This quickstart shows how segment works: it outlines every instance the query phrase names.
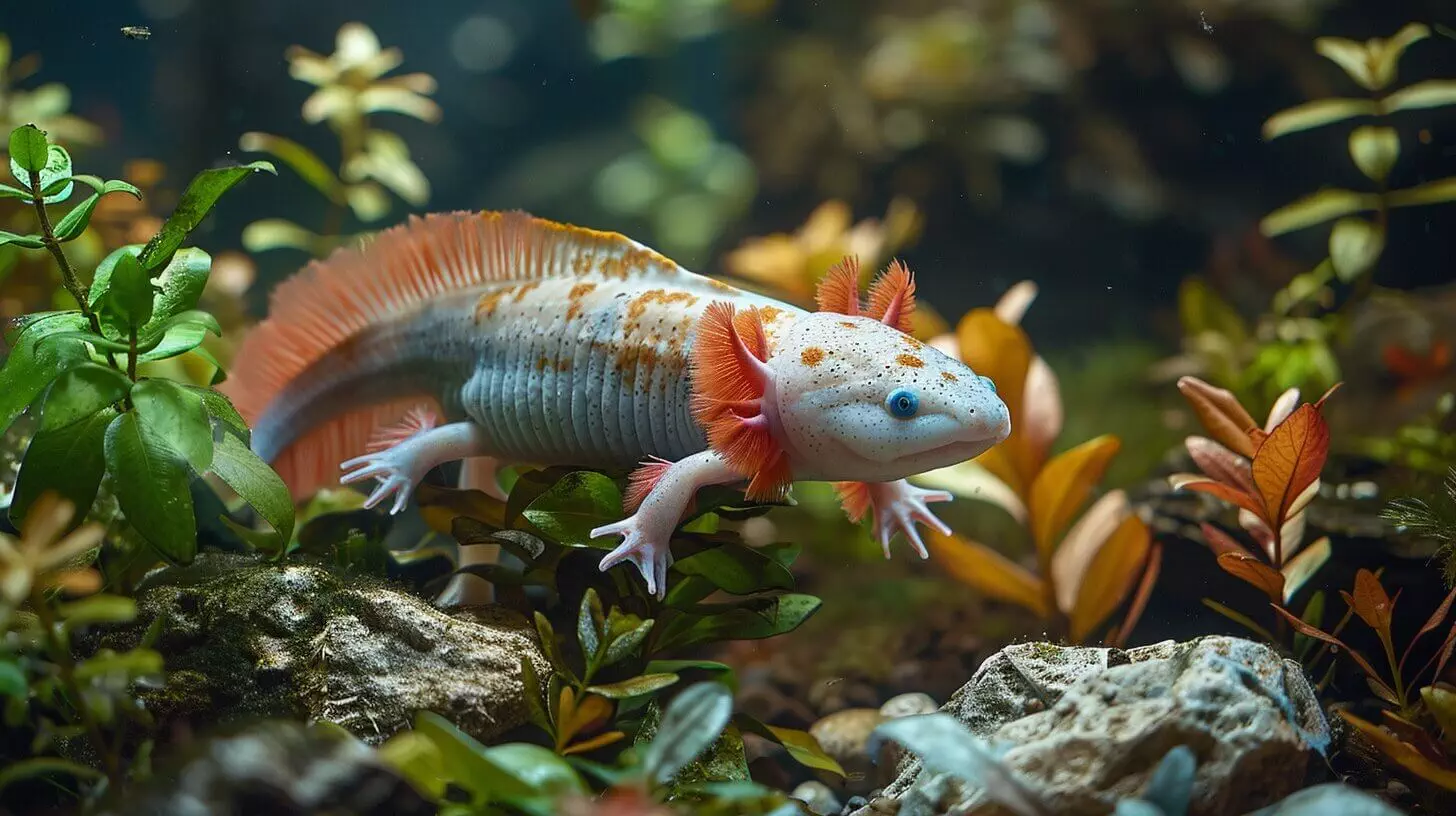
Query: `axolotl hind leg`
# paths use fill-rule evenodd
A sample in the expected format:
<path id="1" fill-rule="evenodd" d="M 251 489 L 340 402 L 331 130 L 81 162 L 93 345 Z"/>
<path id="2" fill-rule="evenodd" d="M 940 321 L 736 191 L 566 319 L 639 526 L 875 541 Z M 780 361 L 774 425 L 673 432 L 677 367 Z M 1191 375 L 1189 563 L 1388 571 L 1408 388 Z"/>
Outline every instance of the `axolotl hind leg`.
<path id="1" fill-rule="evenodd" d="M 593 537 L 621 535 L 623 542 L 602 559 L 600 569 L 604 571 L 621 562 L 631 562 L 641 571 L 650 593 L 660 598 L 666 595 L 667 567 L 671 564 L 670 539 L 696 492 L 704 486 L 739 481 L 743 478 L 732 470 L 716 452 L 708 450 L 671 463 L 659 460 L 645 464 L 633 475 L 626 502 L 632 514 L 622 521 L 598 527 L 589 533 Z"/>

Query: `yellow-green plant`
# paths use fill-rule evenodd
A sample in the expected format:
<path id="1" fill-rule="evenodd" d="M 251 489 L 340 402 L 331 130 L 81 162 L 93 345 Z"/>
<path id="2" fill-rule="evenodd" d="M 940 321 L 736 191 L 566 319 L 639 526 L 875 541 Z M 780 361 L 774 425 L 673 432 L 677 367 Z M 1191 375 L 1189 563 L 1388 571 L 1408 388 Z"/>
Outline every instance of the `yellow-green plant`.
<path id="1" fill-rule="evenodd" d="M 386 189 L 416 208 L 429 202 L 430 184 L 413 160 L 402 136 L 374 125 L 369 115 L 390 111 L 434 124 L 442 117 L 440 107 L 428 97 L 437 88 L 435 79 L 424 72 L 385 77 L 402 63 L 403 55 L 397 47 L 381 48 L 377 35 L 364 23 L 348 22 L 338 30 L 335 53 L 325 57 L 301 46 L 291 46 L 286 53 L 292 77 L 317 87 L 302 106 L 302 118 L 308 124 L 327 123 L 339 140 L 339 165 L 336 171 L 308 147 L 284 137 L 262 132 L 245 132 L 238 143 L 243 151 L 268 153 L 288 166 L 329 201 L 318 233 L 287 219 L 271 218 L 250 223 L 242 233 L 243 246 L 254 252 L 290 247 L 321 257 L 343 242 L 343 218 L 347 209 L 361 222 L 375 222 L 389 214 L 391 205 Z"/>

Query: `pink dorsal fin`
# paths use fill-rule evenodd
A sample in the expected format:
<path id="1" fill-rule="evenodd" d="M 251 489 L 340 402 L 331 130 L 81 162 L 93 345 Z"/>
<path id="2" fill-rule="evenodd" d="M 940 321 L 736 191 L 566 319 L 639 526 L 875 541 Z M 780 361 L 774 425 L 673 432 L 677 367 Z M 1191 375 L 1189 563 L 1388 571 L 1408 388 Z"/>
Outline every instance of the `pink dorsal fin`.
<path id="1" fill-rule="evenodd" d="M 410 314 L 441 295 L 497 283 L 560 277 L 595 275 L 620 278 L 636 275 L 672 275 L 681 271 L 672 261 L 621 235 L 558 224 L 518 212 L 434 213 L 383 231 L 358 246 L 342 248 L 279 285 L 270 297 L 270 315 L 248 334 L 235 356 L 236 366 L 222 388 L 248 422 L 255 423 L 273 401 L 324 356 L 365 329 Z M 318 487 L 336 483 L 339 459 L 358 455 L 379 423 L 397 421 L 404 412 L 430 398 L 427 394 L 401 395 L 384 406 L 365 406 L 313 428 L 295 430 L 297 441 L 274 459 L 293 463 L 285 476 L 296 495 L 307 495 Z M 303 462 L 304 452 L 332 461 Z"/>
<path id="2" fill-rule="evenodd" d="M 915 309 L 915 284 L 910 270 L 901 261 L 893 260 L 886 271 L 876 278 L 869 292 L 869 315 L 908 334 L 912 331 L 911 315 Z"/>
<path id="3" fill-rule="evenodd" d="M 816 302 L 819 311 L 836 313 L 854 316 L 860 314 L 861 308 L 859 293 L 860 267 L 857 256 L 846 256 L 828 271 L 819 283 L 816 292 Z"/>

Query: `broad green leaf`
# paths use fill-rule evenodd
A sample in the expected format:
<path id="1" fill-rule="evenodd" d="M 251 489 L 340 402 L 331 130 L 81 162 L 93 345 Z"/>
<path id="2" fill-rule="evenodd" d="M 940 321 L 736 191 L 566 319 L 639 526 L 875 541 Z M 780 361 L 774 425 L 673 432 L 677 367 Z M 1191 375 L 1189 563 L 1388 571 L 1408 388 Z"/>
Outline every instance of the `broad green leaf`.
<path id="1" fill-rule="evenodd" d="M 91 416 L 104 408 L 123 400 L 133 385 L 126 375 L 113 368 L 89 362 L 80 364 L 64 372 L 52 384 L 41 408 L 41 429 L 46 430 L 58 430 Z"/>
<path id="2" fill-rule="evenodd" d="M 108 313 L 115 317 L 125 326 L 139 330 L 152 317 L 156 290 L 150 279 L 150 275 L 140 264 L 138 257 L 125 252 L 116 254 L 116 260 L 107 285 L 107 296 L 101 307 Z"/>
<path id="3" fill-rule="evenodd" d="M 790 593 L 767 599 L 757 599 L 721 609 L 697 607 L 706 611 L 698 614 L 687 613 L 674 617 L 656 645 L 659 651 L 681 648 L 691 645 L 722 640 L 747 640 L 773 637 L 794 630 L 812 615 L 822 605 L 819 598 L 804 594 Z"/>
<path id="4" fill-rule="evenodd" d="M 592 529 L 620 520 L 623 515 L 621 495 L 615 483 L 605 475 L 588 471 L 578 471 L 567 475 L 532 501 L 521 514 L 545 535 L 566 546 L 608 546 L 610 537 L 592 539 L 589 534 Z"/>
<path id="5" fill-rule="evenodd" d="M 139 200 L 143 197 L 141 191 L 133 185 L 127 182 L 119 180 L 105 180 L 93 175 L 74 175 L 69 180 L 84 184 L 103 196 L 115 192 L 127 192 Z M 48 188 L 47 193 L 54 192 Z"/>
<path id="6" fill-rule="evenodd" d="M 207 472 L 212 461 L 214 447 L 211 426 L 201 397 L 181 384 L 166 379 L 146 379 L 139 382 L 132 388 L 130 396 L 142 425 L 156 437 L 165 440 L 169 446 L 183 457 L 197 474 Z"/>
<path id="7" fill-rule="evenodd" d="M 430 740 L 440 752 L 448 778 L 471 794 L 473 803 L 483 803 L 505 799 L 522 799 L 531 797 L 534 791 L 528 784 L 505 767 L 488 758 L 486 747 L 438 715 L 430 712 L 422 712 L 416 717 L 414 732 Z"/>
<path id="8" fill-rule="evenodd" d="M 644 674 L 667 673 L 681 674 L 688 671 L 703 671 L 708 673 L 714 682 L 720 682 L 736 692 L 737 680 L 733 667 L 717 661 L 705 660 L 683 659 L 679 660 L 650 660 L 643 670 Z"/>
<path id="9" fill-rule="evenodd" d="M 793 575 L 783 565 L 749 547 L 733 543 L 726 543 L 720 546 L 711 547 L 675 562 L 673 568 L 684 575 L 699 576 L 711 582 L 718 588 L 732 594 L 741 595 L 772 589 L 791 589 L 794 585 Z"/>
<path id="10" fill-rule="evenodd" d="M 80 236 L 89 224 L 90 218 L 100 198 L 100 194 L 93 194 L 71 210 L 54 225 L 54 232 L 57 239 L 63 242 L 72 240 Z"/>
<path id="11" fill-rule="evenodd" d="M 120 414 L 109 426 L 105 438 L 107 469 L 122 512 L 135 529 L 168 561 L 180 564 L 190 563 L 196 552 L 196 528 L 189 486 L 191 479 L 186 463 L 164 439 L 156 437 L 139 419 L 135 411 Z"/>
<path id="12" fill-rule="evenodd" d="M 1260 223 L 1261 232 L 1270 238 L 1328 221 L 1332 219 L 1379 207 L 1379 198 L 1373 194 L 1363 194 L 1348 190 L 1331 188 L 1322 190 L 1276 210 L 1263 218 Z"/>
<path id="13" fill-rule="evenodd" d="M 731 692 L 721 684 L 706 682 L 692 685 L 676 696 L 667 707 L 654 737 L 642 752 L 642 765 L 648 778 L 658 784 L 664 784 L 713 744 L 727 725 L 732 714 L 733 701 Z"/>
<path id="14" fill-rule="evenodd" d="M 747 715 L 741 714 L 734 717 L 734 722 L 740 730 L 757 735 L 783 746 L 795 761 L 811 769 L 827 771 L 842 777 L 846 775 L 841 765 L 825 752 L 815 737 L 805 731 L 769 725 Z"/>
<path id="15" fill-rule="evenodd" d="M 1311 101 L 1280 112 L 1270 117 L 1263 125 L 1262 135 L 1265 140 L 1271 140 L 1283 135 L 1319 127 L 1351 118 L 1376 113 L 1376 104 L 1371 100 L 1336 98 Z"/>
<path id="16" fill-rule="evenodd" d="M 31 320 L 20 331 L 9 338 L 10 353 L 0 368 L 0 433 L 4 433 L 17 418 L 58 375 L 89 359 L 85 348 L 77 344 L 64 342 L 37 344 L 35 340 L 50 334 L 84 329 L 89 323 L 79 312 L 57 312 Z"/>
<path id="17" fill-rule="evenodd" d="M 68 760 L 52 757 L 41 757 L 22 760 L 8 764 L 0 772 L 0 791 L 13 783 L 28 779 L 56 774 L 68 776 L 84 781 L 93 782 L 103 779 L 105 775 L 98 770 Z"/>
<path id="18" fill-rule="evenodd" d="M 1379 260 L 1385 245 L 1384 231 L 1374 224 L 1359 217 L 1351 216 L 1340 219 L 1332 228 L 1329 240 L 1329 257 L 1335 273 L 1342 282 L 1350 283 L 1370 271 Z"/>
<path id="19" fill-rule="evenodd" d="M 227 396 L 213 389 L 194 386 L 184 386 L 199 396 L 209 416 L 223 424 L 240 438 L 245 445 L 250 444 L 250 430 L 245 421 Z"/>
<path id="20" fill-rule="evenodd" d="M 328 165 L 308 148 L 287 138 L 262 132 L 246 132 L 239 138 L 239 146 L 244 151 L 269 153 L 295 171 L 302 179 L 336 204 L 345 204 L 344 185 Z"/>
<path id="21" fill-rule="evenodd" d="M 1456 105 L 1456 80 L 1447 80 L 1436 79 L 1419 82 L 1387 95 L 1381 102 L 1387 112 L 1402 110 L 1430 108 Z"/>
<path id="22" fill-rule="evenodd" d="M 49 145 L 47 152 L 47 159 L 44 167 L 40 170 L 39 179 L 44 203 L 53 204 L 62 202 L 69 198 L 74 190 L 74 185 L 69 179 L 72 174 L 72 161 L 68 152 L 60 145 Z M 52 184 L 59 181 L 63 181 L 59 189 L 52 193 Z M 15 166 L 12 162 L 12 171 Z"/>
<path id="23" fill-rule="evenodd" d="M 152 348 L 139 355 L 139 361 L 146 362 L 167 359 L 195 350 L 204 342 L 212 326 L 198 322 L 185 322 L 169 327 Z"/>
<path id="24" fill-rule="evenodd" d="M 155 300 L 153 321 L 144 330 L 153 331 L 162 323 L 195 308 L 205 288 L 210 272 L 212 260 L 209 253 L 194 247 L 177 250 L 158 277 L 157 281 L 160 288 Z"/>
<path id="25" fill-rule="evenodd" d="M 43 249 L 45 246 L 44 240 L 39 235 L 26 235 L 0 230 L 0 246 L 11 244 L 29 249 Z"/>
<path id="26" fill-rule="evenodd" d="M 77 680 L 86 681 L 110 675 L 119 675 L 129 679 L 161 676 L 163 669 L 163 661 L 161 655 L 149 649 L 135 649 L 127 652 L 107 654 L 105 650 L 79 664 L 76 671 Z"/>
<path id="27" fill-rule="evenodd" d="M 1365 176 L 1378 183 L 1383 183 L 1400 155 L 1400 143 L 1398 134 L 1393 127 L 1360 126 L 1351 132 L 1348 142 L 1348 149 L 1353 161 Z"/>
<path id="28" fill-rule="evenodd" d="M 0 199 L 6 198 L 29 199 L 31 194 L 27 191 L 7 184 L 0 183 Z"/>
<path id="29" fill-rule="evenodd" d="M 109 624 L 129 622 L 135 619 L 137 614 L 137 606 L 135 600 L 117 595 L 103 594 L 90 596 L 74 602 L 59 605 L 56 610 L 58 617 L 73 628 L 97 624 Z"/>
<path id="30" fill-rule="evenodd" d="M 118 262 L 123 255 L 129 255 L 134 258 L 140 254 L 142 245 L 134 244 L 120 247 L 109 253 L 97 266 L 90 285 L 87 296 L 88 305 L 94 310 L 99 308 L 110 289 L 112 276 Z"/>
<path id="31" fill-rule="evenodd" d="M 610 666 L 634 654 L 650 632 L 655 622 L 650 619 L 641 622 L 634 627 L 626 630 L 615 637 L 610 643 L 600 663 L 601 667 Z"/>
<path id="32" fill-rule="evenodd" d="M 1387 196 L 1391 206 L 1416 206 L 1456 201 L 1456 177 L 1450 177 L 1425 183 L 1412 187 L 1393 191 Z"/>
<path id="33" fill-rule="evenodd" d="M 273 529 L 277 546 L 281 547 L 291 540 L 296 518 L 292 498 L 286 484 L 269 465 L 251 451 L 242 437 L 232 433 L 222 433 L 216 441 L 211 466 L 212 472 L 248 503 Z"/>
<path id="34" fill-rule="evenodd" d="M 594 589 L 589 587 L 583 595 L 579 610 L 577 625 L 577 636 L 583 656 L 589 665 L 594 665 L 602 645 L 600 634 L 603 615 L 600 600 Z"/>
<path id="35" fill-rule="evenodd" d="M 547 748 L 527 743 L 512 743 L 485 748 L 485 757 L 540 793 L 555 796 L 571 793 L 584 794 L 589 792 L 585 783 L 567 761 Z"/>
<path id="36" fill-rule="evenodd" d="M 550 718 L 546 709 L 543 690 L 533 662 L 530 657 L 522 656 L 520 662 L 523 693 L 527 706 L 529 721 L 549 734 L 553 731 Z"/>
<path id="37" fill-rule="evenodd" d="M 278 218 L 256 220 L 244 228 L 241 236 L 242 246 L 252 253 L 259 253 L 276 249 L 296 249 L 314 254 L 321 240 L 320 236 L 293 222 Z"/>
<path id="38" fill-rule="evenodd" d="M 28 693 L 28 684 L 24 673 L 20 667 L 12 658 L 0 659 L 0 698 L 14 697 L 24 699 Z"/>
<path id="39" fill-rule="evenodd" d="M 16 180 L 29 188 L 29 173 L 44 170 L 48 160 L 48 141 L 45 133 L 33 125 L 26 124 L 16 128 L 9 134 L 9 153 L 12 171 Z"/>
<path id="40" fill-rule="evenodd" d="M 614 700 L 628 699 L 647 695 L 675 684 L 679 679 L 678 675 L 670 673 L 655 673 L 642 675 L 613 683 L 591 686 L 586 691 Z"/>
<path id="41" fill-rule="evenodd" d="M 78 510 L 72 526 L 80 524 L 94 501 L 106 468 L 104 452 L 106 429 L 118 412 L 107 405 L 90 416 L 62 427 L 51 429 L 42 428 L 32 437 L 22 460 L 9 513 L 12 522 L 18 526 L 22 523 L 26 512 L 36 499 L 47 492 L 54 492 L 73 503 Z"/>
<path id="42" fill-rule="evenodd" d="M 276 175 L 276 171 L 270 162 L 258 161 L 247 165 L 206 170 L 196 175 L 184 191 L 175 209 L 156 236 L 143 249 L 140 258 L 143 267 L 153 271 L 165 268 L 186 237 L 198 226 L 225 192 L 250 175 L 256 172 L 266 172 Z"/>

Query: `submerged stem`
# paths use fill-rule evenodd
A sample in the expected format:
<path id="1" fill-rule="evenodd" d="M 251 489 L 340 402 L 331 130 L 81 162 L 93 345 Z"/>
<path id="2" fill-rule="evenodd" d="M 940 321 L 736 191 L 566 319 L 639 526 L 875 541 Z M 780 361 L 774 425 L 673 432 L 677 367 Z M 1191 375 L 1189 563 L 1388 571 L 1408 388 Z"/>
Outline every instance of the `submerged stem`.
<path id="1" fill-rule="evenodd" d="M 56 620 L 40 587 L 33 584 L 30 595 L 30 602 L 43 631 L 47 648 L 56 664 L 62 684 L 95 751 L 102 761 L 113 790 L 119 790 L 122 784 L 120 762 L 117 753 L 111 750 L 97 722 L 85 701 L 75 674 L 75 662 L 69 649 L 56 634 Z"/>
<path id="2" fill-rule="evenodd" d="M 103 335 L 99 318 L 89 307 L 86 294 L 55 233 L 47 212 L 39 172 L 31 170 L 30 177 L 31 203 L 37 214 L 44 244 L 56 260 L 61 274 L 64 286 L 77 302 L 81 312 L 87 319 L 94 334 Z M 113 354 L 108 353 L 104 356 L 113 368 L 120 369 Z"/>

